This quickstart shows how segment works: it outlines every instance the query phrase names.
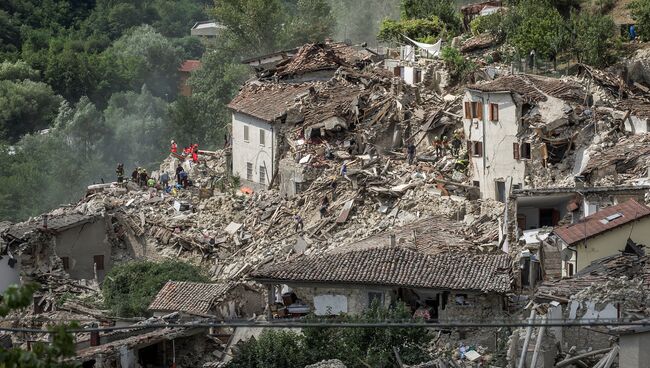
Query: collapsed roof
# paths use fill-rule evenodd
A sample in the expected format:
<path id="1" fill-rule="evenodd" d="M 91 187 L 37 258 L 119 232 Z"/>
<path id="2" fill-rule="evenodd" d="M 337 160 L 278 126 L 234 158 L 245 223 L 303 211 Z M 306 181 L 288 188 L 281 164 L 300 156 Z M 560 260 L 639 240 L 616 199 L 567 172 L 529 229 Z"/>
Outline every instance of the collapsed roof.
<path id="1" fill-rule="evenodd" d="M 531 103 L 547 101 L 547 96 L 551 96 L 569 102 L 574 102 L 579 103 L 584 101 L 585 95 L 581 86 L 575 83 L 566 82 L 558 79 L 526 74 L 518 74 L 505 76 L 494 80 L 466 86 L 468 90 L 497 93 L 500 92 L 506 93 L 507 92 L 514 93 L 520 96 L 524 102 Z"/>
<path id="2" fill-rule="evenodd" d="M 246 84 L 239 93 L 227 106 L 234 111 L 254 117 L 270 123 L 283 116 L 286 112 L 288 107 L 295 101 L 297 97 L 307 92 L 314 85 L 310 83 L 290 84 L 282 84 L 258 82 Z"/>
<path id="3" fill-rule="evenodd" d="M 173 312 L 178 311 L 201 316 L 205 316 L 209 315 L 211 310 L 216 302 L 235 286 L 233 283 L 208 283 L 190 282 L 168 281 L 158 293 L 149 306 L 148 310 L 157 311 L 164 311 Z"/>

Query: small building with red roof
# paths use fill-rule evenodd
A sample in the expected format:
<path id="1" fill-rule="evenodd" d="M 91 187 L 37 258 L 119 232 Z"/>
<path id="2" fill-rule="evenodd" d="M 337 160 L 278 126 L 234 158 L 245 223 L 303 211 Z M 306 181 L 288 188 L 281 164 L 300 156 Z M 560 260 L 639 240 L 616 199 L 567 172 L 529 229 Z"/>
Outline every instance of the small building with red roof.
<path id="1" fill-rule="evenodd" d="M 183 96 L 190 96 L 192 93 L 191 86 L 187 82 L 192 72 L 196 70 L 201 68 L 201 64 L 200 60 L 185 60 L 181 65 L 178 70 L 180 74 L 179 83 L 179 94 Z"/>

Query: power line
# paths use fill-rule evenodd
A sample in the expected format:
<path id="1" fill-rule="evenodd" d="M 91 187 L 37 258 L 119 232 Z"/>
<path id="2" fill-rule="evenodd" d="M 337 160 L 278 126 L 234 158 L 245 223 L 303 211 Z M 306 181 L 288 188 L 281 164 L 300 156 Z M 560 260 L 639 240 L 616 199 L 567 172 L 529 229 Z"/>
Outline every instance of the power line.
<path id="1" fill-rule="evenodd" d="M 483 323 L 477 322 L 448 322 L 434 323 L 412 322 L 373 322 L 369 323 L 349 322 L 295 322 L 285 321 L 277 322 L 255 321 L 232 321 L 201 323 L 187 323 L 183 324 L 175 323 L 166 324 L 160 323 L 137 326 L 120 326 L 78 329 L 68 329 L 69 333 L 108 332 L 123 330 L 151 330 L 167 328 L 216 328 L 233 327 L 262 328 L 425 328 L 446 329 L 469 328 L 498 328 L 507 327 L 511 328 L 528 327 L 591 327 L 624 326 L 650 327 L 650 320 L 628 321 L 619 320 L 613 321 L 600 320 L 586 321 L 547 320 L 546 322 L 528 322 L 524 321 Z M 29 328 L 20 328 L 0 327 L 0 331 L 15 333 L 52 333 L 45 330 Z"/>

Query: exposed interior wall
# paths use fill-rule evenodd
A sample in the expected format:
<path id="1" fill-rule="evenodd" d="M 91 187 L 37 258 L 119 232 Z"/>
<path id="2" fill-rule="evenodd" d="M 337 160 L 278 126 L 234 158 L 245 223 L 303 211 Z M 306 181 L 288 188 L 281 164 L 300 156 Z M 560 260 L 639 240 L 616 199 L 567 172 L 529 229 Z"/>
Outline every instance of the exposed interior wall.
<path id="1" fill-rule="evenodd" d="M 630 116 L 625 122 L 625 130 L 634 134 L 638 134 L 645 133 L 649 132 L 650 119 L 646 118 L 643 118 L 635 116 Z"/>
<path id="2" fill-rule="evenodd" d="M 10 257 L 6 254 L 1 256 L 0 263 L 0 294 L 4 293 L 5 290 L 11 285 L 20 283 L 20 263 L 19 259 L 16 259 L 17 263 L 12 267 L 9 266 Z"/>
<path id="3" fill-rule="evenodd" d="M 470 293 L 462 291 L 451 291 L 448 296 L 446 303 L 442 303 L 438 310 L 438 317 L 442 320 L 474 320 L 491 319 L 500 315 L 503 310 L 503 297 L 497 294 L 475 293 Z M 460 300 L 459 296 L 463 296 L 463 304 L 460 304 Z"/>
<path id="4" fill-rule="evenodd" d="M 474 91 L 466 91 L 463 102 L 483 102 L 482 119 L 462 119 L 466 141 L 482 142 L 483 151 L 481 157 L 470 154 L 472 180 L 480 182 L 480 190 L 482 198 L 498 199 L 496 181 L 504 181 L 508 184 L 511 178 L 512 185 L 523 185 L 525 173 L 525 159 L 515 159 L 513 153 L 513 144 L 519 142 L 517 135 L 519 128 L 518 118 L 519 114 L 518 107 L 509 93 L 482 93 Z M 490 103 L 499 105 L 498 121 L 490 121 Z M 510 189 L 506 184 L 506 190 Z"/>
<path id="5" fill-rule="evenodd" d="M 337 296 L 343 296 L 336 298 L 330 298 L 330 300 L 336 300 L 336 305 L 331 306 L 333 311 L 337 310 L 343 307 L 347 309 L 347 314 L 361 314 L 370 304 L 369 293 L 382 293 L 383 297 L 383 306 L 387 306 L 391 304 L 390 295 L 390 288 L 384 288 L 380 287 L 374 288 L 368 288 L 360 286 L 355 288 L 319 286 L 305 286 L 289 285 L 298 298 L 311 307 L 311 311 L 315 311 L 314 297 L 328 295 Z M 319 304 L 319 310 L 327 310 L 328 305 Z"/>
<path id="6" fill-rule="evenodd" d="M 214 313 L 217 316 L 221 318 L 229 318 L 233 319 L 238 318 L 248 318 L 257 315 L 262 315 L 266 305 L 266 299 L 264 293 L 239 285 L 227 293 L 227 297 L 224 301 L 218 304 Z"/>
<path id="7" fill-rule="evenodd" d="M 240 177 L 242 183 L 253 184 L 253 186 L 262 187 L 269 184 L 274 171 L 273 163 L 274 155 L 273 150 L 277 150 L 277 145 L 274 141 L 275 135 L 271 124 L 248 115 L 234 112 L 232 115 L 232 169 L 233 175 Z M 247 162 L 252 163 L 253 167 L 252 181 L 247 180 Z M 260 184 L 260 166 L 266 166 L 264 184 Z M 248 141 L 244 140 L 244 126 L 248 126 L 249 136 Z M 264 145 L 260 145 L 260 129 L 264 131 Z"/>
<path id="8" fill-rule="evenodd" d="M 104 270 L 97 270 L 97 276 L 99 281 L 103 280 L 104 276 L 111 268 L 111 246 L 106 233 L 106 222 L 105 218 L 100 218 L 93 222 L 85 223 L 61 232 L 55 236 L 56 253 L 60 257 L 68 257 L 69 261 L 69 267 L 68 271 L 71 277 L 77 279 L 92 279 L 95 277 L 94 266 L 94 256 L 103 256 L 104 264 Z"/>
<path id="9" fill-rule="evenodd" d="M 577 255 L 577 271 L 581 270 L 597 259 L 617 254 L 625 248 L 626 243 L 628 236 L 634 241 L 641 244 L 648 245 L 648 239 L 650 239 L 650 217 L 645 217 L 638 221 L 613 229 L 593 238 L 586 240 L 586 242 L 576 245 Z"/>
<path id="10" fill-rule="evenodd" d="M 650 349 L 647 348 L 650 346 L 650 332 L 646 332 L 619 336 L 619 345 L 620 349 L 619 356 L 619 367 L 632 368 L 644 368 L 648 366 L 648 362 L 650 362 Z"/>

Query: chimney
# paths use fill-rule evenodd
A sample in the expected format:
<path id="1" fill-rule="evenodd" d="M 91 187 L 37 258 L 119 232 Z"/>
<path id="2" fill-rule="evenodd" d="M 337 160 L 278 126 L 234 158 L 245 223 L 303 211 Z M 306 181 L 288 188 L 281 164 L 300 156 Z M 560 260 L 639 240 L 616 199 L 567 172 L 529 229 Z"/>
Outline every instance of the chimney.
<path id="1" fill-rule="evenodd" d="M 396 245 L 396 235 L 394 234 L 390 234 L 390 247 L 395 247 Z"/>

